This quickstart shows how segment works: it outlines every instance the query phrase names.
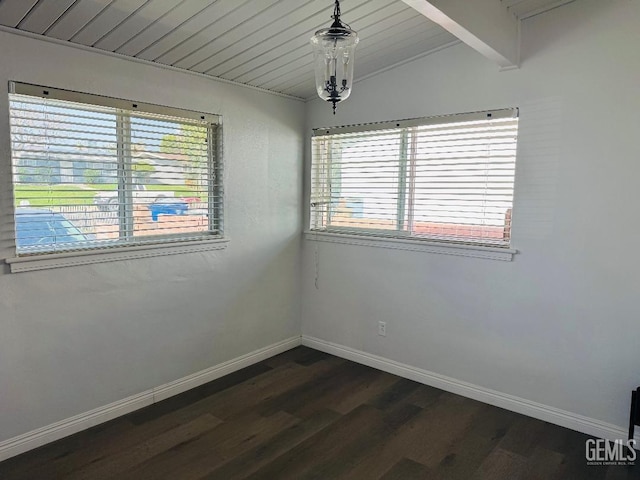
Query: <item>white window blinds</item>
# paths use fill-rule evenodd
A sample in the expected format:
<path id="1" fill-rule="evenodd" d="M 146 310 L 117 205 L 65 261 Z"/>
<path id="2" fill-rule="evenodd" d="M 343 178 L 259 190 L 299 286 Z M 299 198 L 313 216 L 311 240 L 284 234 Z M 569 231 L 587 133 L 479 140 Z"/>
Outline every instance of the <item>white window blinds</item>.
<path id="1" fill-rule="evenodd" d="M 86 249 L 184 241 L 222 236 L 222 201 L 221 168 L 218 156 L 219 118 L 215 116 L 21 84 L 13 84 L 9 97 L 15 216 L 15 241 L 18 256 Z"/>
<path id="2" fill-rule="evenodd" d="M 517 110 L 500 110 L 488 112 L 315 130 L 312 145 L 311 229 L 318 231 L 448 241 L 496 246 L 508 246 L 510 242 L 511 212 L 513 197 L 518 123 Z"/>

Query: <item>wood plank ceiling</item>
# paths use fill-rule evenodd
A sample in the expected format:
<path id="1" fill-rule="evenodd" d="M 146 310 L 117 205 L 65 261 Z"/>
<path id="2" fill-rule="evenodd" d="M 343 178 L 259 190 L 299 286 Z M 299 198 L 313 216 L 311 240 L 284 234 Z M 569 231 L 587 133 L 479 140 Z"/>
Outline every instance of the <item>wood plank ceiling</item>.
<path id="1" fill-rule="evenodd" d="M 309 39 L 317 29 L 328 26 L 333 4 L 332 0 L 0 0 L 0 25 L 201 73 L 263 88 L 301 98 L 310 98 L 315 94 Z M 421 54 L 427 53 L 457 42 L 456 38 L 399 0 L 342 0 L 343 19 L 358 32 L 361 40 L 357 53 L 356 77 L 361 78 Z M 519 18 L 565 3 L 556 0 L 501 0 Z"/>

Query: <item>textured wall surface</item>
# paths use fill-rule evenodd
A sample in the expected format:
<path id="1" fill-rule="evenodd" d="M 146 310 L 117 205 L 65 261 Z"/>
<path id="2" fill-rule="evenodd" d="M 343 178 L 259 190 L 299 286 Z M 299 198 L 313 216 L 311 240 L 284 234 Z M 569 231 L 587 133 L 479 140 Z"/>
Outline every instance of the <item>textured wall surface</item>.
<path id="1" fill-rule="evenodd" d="M 581 0 L 522 22 L 522 68 L 504 72 L 464 45 L 458 45 L 357 83 L 351 98 L 332 116 L 328 105 L 315 100 L 308 109 L 309 127 L 316 127 L 407 118 L 519 106 L 521 115 L 512 237 L 514 247 L 521 252 L 509 263 L 481 259 L 306 241 L 304 246 L 303 289 L 303 333 L 471 383 L 620 426 L 627 425 L 629 391 L 640 384 L 638 298 L 640 287 L 640 224 L 638 219 L 640 164 L 640 107 L 639 82 L 640 3 L 626 0 Z M 319 259 L 319 289 L 314 288 L 316 245 Z M 377 336 L 377 322 L 387 321 L 387 337 Z"/>
<path id="2" fill-rule="evenodd" d="M 4 264 L 0 276 L 0 441 L 107 404 L 299 334 L 300 291 L 298 286 L 300 244 L 304 103 L 211 80 L 60 45 L 0 32 L 0 86 L 12 80 L 220 114 L 223 118 L 226 195 L 225 232 L 230 240 L 227 250 L 141 259 L 10 275 Z M 0 259 L 13 256 L 10 239 L 12 229 L 7 91 L 0 98 Z"/>

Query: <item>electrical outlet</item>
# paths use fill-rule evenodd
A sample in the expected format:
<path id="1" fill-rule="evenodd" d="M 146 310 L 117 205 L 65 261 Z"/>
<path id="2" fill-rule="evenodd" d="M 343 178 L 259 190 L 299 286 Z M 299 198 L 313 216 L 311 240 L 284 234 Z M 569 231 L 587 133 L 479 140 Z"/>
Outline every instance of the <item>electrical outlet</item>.
<path id="1" fill-rule="evenodd" d="M 386 336 L 386 322 L 384 322 L 380 321 L 378 324 L 378 335 L 382 336 Z"/>

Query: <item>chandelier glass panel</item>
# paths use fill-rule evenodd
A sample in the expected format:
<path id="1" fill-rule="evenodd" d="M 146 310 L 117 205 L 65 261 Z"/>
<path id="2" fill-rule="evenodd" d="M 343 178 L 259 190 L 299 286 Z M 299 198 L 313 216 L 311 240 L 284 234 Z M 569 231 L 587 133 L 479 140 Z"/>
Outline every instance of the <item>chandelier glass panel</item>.
<path id="1" fill-rule="evenodd" d="M 336 110 L 336 105 L 350 96 L 353 84 L 355 50 L 359 40 L 357 33 L 340 20 L 340 2 L 336 0 L 332 17 L 334 21 L 329 28 L 318 30 L 311 39 L 314 52 L 314 57 L 316 88 L 318 94 L 322 99 L 332 103 L 334 115 Z"/>

